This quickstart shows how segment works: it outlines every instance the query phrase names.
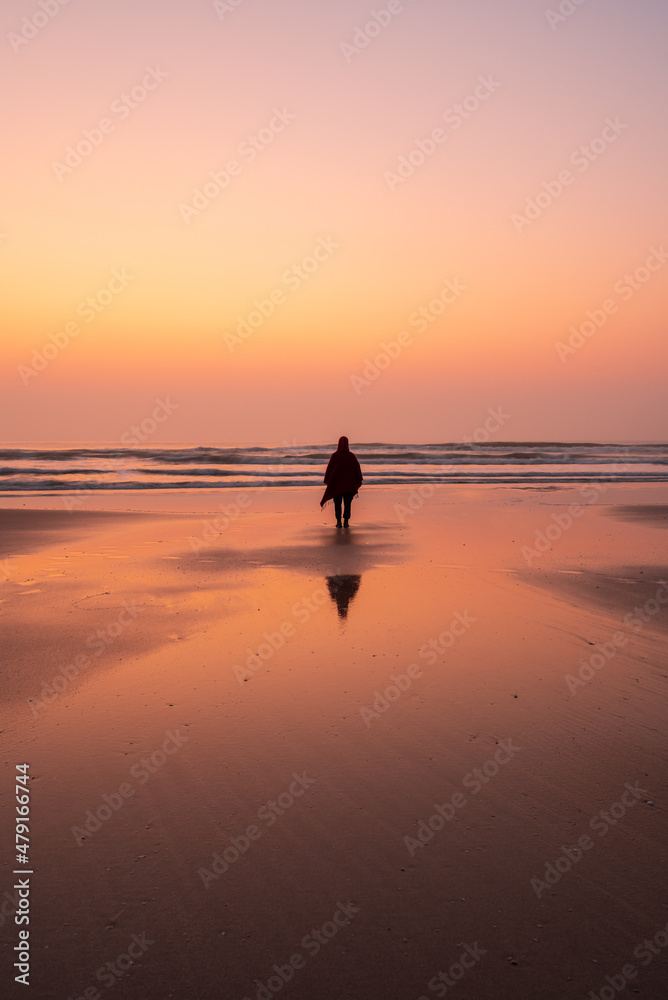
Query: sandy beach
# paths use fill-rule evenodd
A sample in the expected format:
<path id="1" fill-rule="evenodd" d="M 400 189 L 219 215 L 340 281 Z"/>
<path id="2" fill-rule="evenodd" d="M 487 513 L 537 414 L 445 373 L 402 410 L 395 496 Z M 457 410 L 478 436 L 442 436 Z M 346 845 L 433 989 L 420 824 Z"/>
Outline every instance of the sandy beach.
<path id="1" fill-rule="evenodd" d="M 32 996 L 43 998 L 114 996 L 187 1000 L 266 997 L 407 1000 L 436 996 L 566 1000 L 618 989 L 653 1000 L 665 992 L 668 913 L 661 895 L 666 840 L 665 705 L 668 580 L 665 489 L 609 485 L 593 504 L 576 489 L 439 488 L 426 498 L 406 489 L 367 489 L 355 503 L 351 529 L 339 533 L 305 490 L 251 491 L 234 511 L 235 494 L 96 495 L 72 513 L 52 497 L 22 499 L 26 508 L 1 510 L 4 726 L 3 843 L 13 839 L 14 764 L 30 764 Z M 4 962 L 12 962 L 16 875 L 4 853 L 1 915 Z"/>

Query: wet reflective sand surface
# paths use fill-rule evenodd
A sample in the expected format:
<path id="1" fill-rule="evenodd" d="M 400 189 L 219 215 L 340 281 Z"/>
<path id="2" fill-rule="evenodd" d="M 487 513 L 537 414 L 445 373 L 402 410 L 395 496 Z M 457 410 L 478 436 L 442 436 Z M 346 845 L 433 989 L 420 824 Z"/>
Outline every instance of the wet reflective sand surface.
<path id="1" fill-rule="evenodd" d="M 34 995 L 46 998 L 91 996 L 113 986 L 122 998 L 407 998 L 444 995 L 443 985 L 459 998 L 575 998 L 598 992 L 630 962 L 638 972 L 628 986 L 648 998 L 663 995 L 665 955 L 633 950 L 662 931 L 668 919 L 659 889 L 666 838 L 665 753 L 668 538 L 662 490 L 610 486 L 604 498 L 570 515 L 578 490 L 442 489 L 406 515 L 407 490 L 369 489 L 354 503 L 351 527 L 346 533 L 302 491 L 266 491 L 219 531 L 213 529 L 217 495 L 145 500 L 148 513 L 122 513 L 123 497 L 94 500 L 110 512 L 2 511 L 4 747 L 3 838 L 13 836 L 13 766 L 30 762 Z M 2 872 L 4 952 L 14 944 L 12 871 Z"/>

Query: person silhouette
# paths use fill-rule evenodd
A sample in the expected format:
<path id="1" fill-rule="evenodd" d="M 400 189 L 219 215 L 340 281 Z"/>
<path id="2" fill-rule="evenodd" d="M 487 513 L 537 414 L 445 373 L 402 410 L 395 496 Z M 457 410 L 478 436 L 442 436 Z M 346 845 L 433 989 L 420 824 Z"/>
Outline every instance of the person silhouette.
<path id="1" fill-rule="evenodd" d="M 350 451 L 348 437 L 342 436 L 339 440 L 337 449 L 330 457 L 324 478 L 326 489 L 320 502 L 321 509 L 331 498 L 334 502 L 337 528 L 349 526 L 352 499 L 356 496 L 363 481 L 363 477 L 359 462 L 354 454 Z M 343 526 L 341 521 L 342 507 L 343 501 Z"/>

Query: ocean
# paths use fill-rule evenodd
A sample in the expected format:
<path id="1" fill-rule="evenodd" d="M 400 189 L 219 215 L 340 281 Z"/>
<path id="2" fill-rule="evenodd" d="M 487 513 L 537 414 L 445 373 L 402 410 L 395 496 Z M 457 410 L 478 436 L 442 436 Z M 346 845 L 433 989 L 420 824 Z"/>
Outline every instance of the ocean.
<path id="1" fill-rule="evenodd" d="M 175 445 L 125 447 L 91 444 L 17 446 L 0 449 L 0 491 L 15 493 L 53 493 L 82 490 L 187 490 L 221 488 L 300 487 L 320 485 L 333 444 L 320 445 L 291 445 L 246 447 Z M 603 481 L 630 483 L 668 481 L 668 444 L 525 443 L 489 443 L 403 444 L 370 443 L 354 445 L 367 485 L 474 484 L 562 484 Z"/>

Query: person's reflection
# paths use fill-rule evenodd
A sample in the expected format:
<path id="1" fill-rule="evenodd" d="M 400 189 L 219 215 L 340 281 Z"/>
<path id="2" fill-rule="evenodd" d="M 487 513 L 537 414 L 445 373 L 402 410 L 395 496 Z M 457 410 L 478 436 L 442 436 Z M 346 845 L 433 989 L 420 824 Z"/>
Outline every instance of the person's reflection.
<path id="1" fill-rule="evenodd" d="M 328 576 L 326 579 L 330 596 L 337 606 L 337 612 L 340 619 L 346 620 L 348 613 L 348 608 L 350 603 L 356 595 L 360 585 L 361 577 L 360 573 L 352 575 L 342 575 Z"/>

